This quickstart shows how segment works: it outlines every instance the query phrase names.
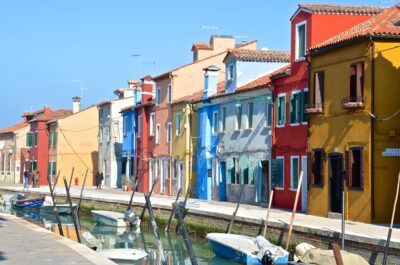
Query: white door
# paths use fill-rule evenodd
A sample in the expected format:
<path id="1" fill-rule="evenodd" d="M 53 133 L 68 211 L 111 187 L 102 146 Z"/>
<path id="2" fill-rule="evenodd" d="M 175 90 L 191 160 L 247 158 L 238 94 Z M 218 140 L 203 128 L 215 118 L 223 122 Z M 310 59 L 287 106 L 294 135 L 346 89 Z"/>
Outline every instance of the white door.
<path id="1" fill-rule="evenodd" d="M 302 167 L 303 174 L 302 193 L 302 210 L 303 212 L 307 212 L 308 200 L 308 177 L 307 160 L 307 156 L 302 156 L 301 169 Z"/>
<path id="2" fill-rule="evenodd" d="M 160 184 L 160 193 L 163 194 L 164 192 L 165 177 L 164 173 L 165 175 L 165 161 L 164 159 L 160 159 L 159 161 L 160 167 L 160 175 L 161 179 Z"/>

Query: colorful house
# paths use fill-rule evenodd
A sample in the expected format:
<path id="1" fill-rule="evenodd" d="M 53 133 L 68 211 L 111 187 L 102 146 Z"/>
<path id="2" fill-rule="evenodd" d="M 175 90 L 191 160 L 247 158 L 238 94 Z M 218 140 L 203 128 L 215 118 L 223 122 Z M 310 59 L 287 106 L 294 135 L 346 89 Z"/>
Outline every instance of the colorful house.
<path id="1" fill-rule="evenodd" d="M 307 4 L 300 6 L 291 18 L 291 60 L 290 67 L 272 76 L 272 84 L 274 96 L 273 139 L 272 184 L 275 191 L 273 205 L 280 208 L 292 208 L 297 187 L 300 171 L 304 172 L 301 194 L 297 207 L 300 210 L 307 211 L 308 186 L 307 147 L 308 117 L 304 110 L 308 102 L 308 91 L 309 83 L 307 66 L 306 51 L 309 47 L 316 45 L 337 34 L 357 24 L 366 20 L 384 10 L 378 7 Z"/>
<path id="2" fill-rule="evenodd" d="M 175 100 L 192 94 L 203 89 L 204 84 L 203 73 L 203 69 L 210 65 L 223 66 L 223 61 L 228 49 L 236 48 L 239 49 L 245 48 L 250 49 L 255 49 L 257 43 L 254 41 L 236 46 L 234 37 L 218 35 L 220 36 L 212 36 L 209 43 L 199 43 L 193 44 L 192 50 L 193 54 L 193 62 L 177 68 L 157 76 L 152 79 L 156 82 L 155 99 L 155 113 L 150 118 L 155 124 L 153 129 L 150 131 L 155 143 L 154 150 L 151 150 L 154 156 L 155 177 L 160 179 L 156 186 L 155 193 L 165 194 L 168 195 L 172 194 L 172 188 L 174 180 L 170 177 L 174 175 L 173 170 L 171 157 L 172 151 L 172 144 L 167 142 L 167 134 L 171 135 L 171 131 L 173 122 L 171 103 Z M 220 77 L 221 82 L 224 77 Z M 186 190 L 187 186 L 182 188 Z"/>
<path id="3" fill-rule="evenodd" d="M 396 156 L 387 151 L 400 148 L 400 119 L 399 113 L 400 85 L 400 3 L 372 18 L 345 31 L 310 49 L 311 62 L 310 67 L 310 104 L 308 108 L 310 119 L 309 150 L 311 154 L 311 166 L 309 200 L 309 214 L 328 216 L 344 212 L 346 219 L 363 222 L 390 223 L 397 179 L 400 169 L 399 159 L 400 151 Z M 395 222 L 400 222 L 400 206 L 398 205 Z M 345 201 L 342 200 L 342 190 L 345 190 Z"/>
<path id="4" fill-rule="evenodd" d="M 271 92 L 266 88 L 269 79 L 266 75 L 283 66 L 289 62 L 289 52 L 236 49 L 228 52 L 224 60 L 225 66 L 225 91 L 217 88 L 217 73 L 219 69 L 215 65 L 205 69 L 205 84 L 202 102 L 198 102 L 198 116 L 199 124 L 198 131 L 197 166 L 197 193 L 199 198 L 211 200 L 230 201 L 235 202 L 239 199 L 242 185 L 245 185 L 244 195 L 241 201 L 252 204 L 261 203 L 262 191 L 267 193 L 269 185 L 269 161 L 271 157 L 271 138 L 270 127 L 267 123 L 267 115 L 271 113 L 269 108 L 272 104 Z"/>
<path id="5" fill-rule="evenodd" d="M 45 106 L 42 114 L 35 117 L 27 122 L 30 124 L 30 131 L 27 136 L 27 140 L 29 151 L 29 167 L 30 171 L 37 170 L 40 175 L 40 185 L 45 185 L 48 183 L 47 178 L 48 174 L 52 172 L 48 172 L 49 150 L 49 132 L 47 122 L 53 120 L 57 120 L 65 117 L 71 115 L 72 111 L 68 110 L 60 109 L 53 112 L 49 106 Z M 24 115 L 30 117 L 29 113 Z"/>
<path id="6" fill-rule="evenodd" d="M 48 173 L 53 184 L 58 173 L 59 177 L 57 184 L 59 186 L 64 186 L 62 177 L 66 176 L 67 182 L 76 185 L 82 185 L 87 171 L 88 173 L 85 185 L 95 185 L 95 176 L 98 170 L 98 131 L 99 113 L 96 105 L 90 106 L 82 110 L 80 108 L 80 97 L 73 97 L 73 113 L 66 117 L 47 121 L 48 133 Z"/>
<path id="7" fill-rule="evenodd" d="M 121 113 L 121 110 L 132 105 L 133 89 L 118 89 L 113 92 L 118 96 L 118 99 L 103 102 L 97 105 L 99 110 L 99 144 L 98 165 L 99 171 L 103 173 L 104 179 L 103 181 L 105 186 L 113 188 L 122 187 L 122 155 L 123 129 L 123 122 Z"/>
<path id="8" fill-rule="evenodd" d="M 23 122 L 19 123 L 0 130 L 0 181 L 8 183 L 23 183 L 22 175 L 21 175 L 24 170 L 24 161 L 22 156 L 22 152 L 26 153 L 26 136 L 29 130 L 29 126 L 27 122 Z"/>

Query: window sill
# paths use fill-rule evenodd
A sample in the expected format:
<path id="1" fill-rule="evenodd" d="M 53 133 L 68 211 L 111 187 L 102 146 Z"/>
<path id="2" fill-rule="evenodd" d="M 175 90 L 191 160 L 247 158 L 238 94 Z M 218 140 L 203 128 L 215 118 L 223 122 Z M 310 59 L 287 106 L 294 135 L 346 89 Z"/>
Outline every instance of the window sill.
<path id="1" fill-rule="evenodd" d="M 236 129 L 232 131 L 235 133 L 239 133 L 243 130 L 241 129 Z"/>
<path id="2" fill-rule="evenodd" d="M 299 123 L 290 123 L 289 125 L 293 127 L 298 126 L 301 124 Z"/>
<path id="3" fill-rule="evenodd" d="M 289 190 L 293 192 L 297 192 L 297 189 L 295 188 L 290 187 Z"/>
<path id="4" fill-rule="evenodd" d="M 276 125 L 276 128 L 281 128 L 285 127 L 284 123 L 283 125 Z"/>
<path id="5" fill-rule="evenodd" d="M 244 129 L 244 131 L 252 131 L 254 129 L 252 128 L 248 128 Z"/>
<path id="6" fill-rule="evenodd" d="M 282 187 L 273 187 L 273 189 L 281 191 L 284 191 L 284 188 Z"/>
<path id="7" fill-rule="evenodd" d="M 219 132 L 217 133 L 219 134 L 225 134 L 225 131 L 221 131 Z"/>
<path id="8" fill-rule="evenodd" d="M 301 122 L 302 125 L 308 125 L 308 122 Z"/>
<path id="9" fill-rule="evenodd" d="M 293 61 L 296 62 L 300 62 L 305 60 L 305 57 L 300 57 L 298 58 L 297 58 Z"/>
<path id="10" fill-rule="evenodd" d="M 353 191 L 357 191 L 364 192 L 364 188 L 360 187 L 349 187 L 349 190 Z"/>

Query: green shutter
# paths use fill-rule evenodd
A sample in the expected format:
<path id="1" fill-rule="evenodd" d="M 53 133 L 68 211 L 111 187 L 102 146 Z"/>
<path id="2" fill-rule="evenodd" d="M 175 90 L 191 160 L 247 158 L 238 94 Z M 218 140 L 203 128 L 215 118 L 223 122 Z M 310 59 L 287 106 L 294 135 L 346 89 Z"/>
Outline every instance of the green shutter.
<path id="1" fill-rule="evenodd" d="M 303 122 L 307 122 L 307 115 L 305 111 L 306 107 L 307 109 L 308 101 L 308 91 L 303 91 L 300 104 L 301 108 L 301 115 L 302 113 L 301 120 Z"/>
<path id="2" fill-rule="evenodd" d="M 55 176 L 56 175 L 56 171 L 57 165 L 55 161 L 53 163 L 52 172 L 52 176 Z"/>
<path id="3" fill-rule="evenodd" d="M 33 161 L 33 170 L 36 170 L 37 168 L 37 161 Z"/>
<path id="4" fill-rule="evenodd" d="M 48 175 L 51 176 L 51 163 L 53 162 L 48 162 L 48 167 L 47 172 L 48 170 Z"/>
<path id="5" fill-rule="evenodd" d="M 271 164 L 271 178 L 272 176 L 271 181 L 272 187 L 277 187 L 278 185 L 278 180 L 277 182 L 278 176 L 278 166 L 277 159 L 272 159 Z"/>
<path id="6" fill-rule="evenodd" d="M 240 169 L 241 173 L 240 184 L 248 184 L 249 182 L 248 161 L 247 157 L 242 157 L 240 160 Z"/>
<path id="7" fill-rule="evenodd" d="M 34 146 L 37 146 L 38 144 L 38 132 L 34 132 Z"/>
<path id="8" fill-rule="evenodd" d="M 276 112 L 276 125 L 279 125 L 280 124 L 281 114 L 281 102 L 279 97 L 278 96 L 276 103 L 277 101 Z"/>
<path id="9" fill-rule="evenodd" d="M 53 147 L 57 147 L 57 135 L 58 135 L 56 130 L 55 132 L 54 130 L 53 135 Z"/>
<path id="10" fill-rule="evenodd" d="M 234 167 L 233 160 L 234 159 L 228 158 L 226 164 L 226 168 L 227 168 L 226 172 L 227 176 L 226 177 L 227 183 L 235 183 L 234 178 Z"/>
<path id="11" fill-rule="evenodd" d="M 290 122 L 291 124 L 296 123 L 296 98 L 295 94 L 291 94 L 290 97 Z"/>
<path id="12" fill-rule="evenodd" d="M 249 179 L 249 184 L 255 184 L 254 177 L 254 162 L 252 158 L 249 158 L 248 168 L 249 170 L 248 169 Z"/>
<path id="13" fill-rule="evenodd" d="M 292 171 L 293 177 L 292 175 L 293 182 L 293 184 L 292 188 L 295 189 L 296 189 L 298 185 L 299 169 L 299 160 L 298 158 L 294 158 L 292 163 Z"/>
<path id="14" fill-rule="evenodd" d="M 285 125 L 286 123 L 286 94 L 283 98 L 282 96 L 282 101 L 281 105 L 282 111 L 282 125 Z"/>

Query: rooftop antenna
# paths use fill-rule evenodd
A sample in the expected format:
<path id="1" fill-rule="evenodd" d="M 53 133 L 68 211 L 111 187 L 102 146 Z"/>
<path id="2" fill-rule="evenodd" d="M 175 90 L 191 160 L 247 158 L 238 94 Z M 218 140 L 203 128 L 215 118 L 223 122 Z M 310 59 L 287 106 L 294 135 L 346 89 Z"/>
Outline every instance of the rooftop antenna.
<path id="1" fill-rule="evenodd" d="M 212 30 L 218 30 L 218 36 L 222 35 L 220 34 L 221 32 L 221 27 L 219 26 L 213 26 L 203 25 L 199 28 L 203 29 Z"/>
<path id="2" fill-rule="evenodd" d="M 85 90 L 87 91 L 91 89 L 87 87 L 84 87 L 82 82 L 80 81 L 82 80 L 71 80 L 71 82 L 79 83 L 80 85 L 80 90 L 81 104 L 83 100 L 83 91 Z"/>
<path id="3" fill-rule="evenodd" d="M 234 35 L 233 37 L 236 39 L 248 39 L 251 37 L 248 35 Z M 242 40 L 242 43 L 246 43 L 246 41 L 244 40 Z"/>
<path id="4" fill-rule="evenodd" d="M 153 74 L 155 74 L 156 68 L 156 61 L 142 61 L 142 55 L 140 54 L 133 54 L 130 56 L 135 57 L 139 57 L 139 63 L 138 61 L 139 71 L 140 75 L 141 73 L 141 66 L 144 64 L 153 64 Z"/>

